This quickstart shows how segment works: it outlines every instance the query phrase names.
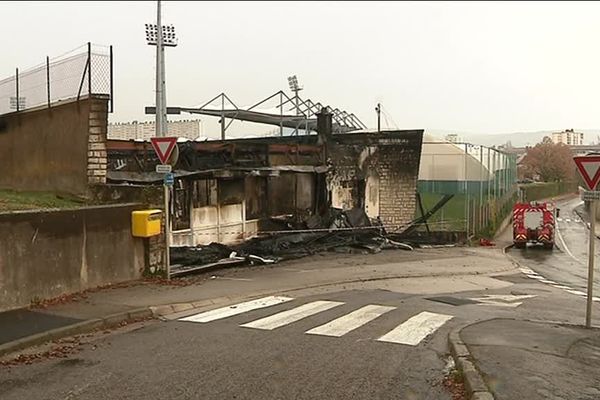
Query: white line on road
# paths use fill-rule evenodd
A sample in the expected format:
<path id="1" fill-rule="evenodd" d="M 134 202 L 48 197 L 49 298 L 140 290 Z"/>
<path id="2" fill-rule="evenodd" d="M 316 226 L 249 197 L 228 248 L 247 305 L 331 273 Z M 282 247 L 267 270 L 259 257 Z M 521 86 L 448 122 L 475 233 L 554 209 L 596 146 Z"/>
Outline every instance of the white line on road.
<path id="1" fill-rule="evenodd" d="M 521 269 L 520 267 L 520 271 L 524 273 L 525 274 L 535 274 L 535 271 L 531 270 L 532 269 L 522 267 Z"/>
<path id="2" fill-rule="evenodd" d="M 541 280 L 546 279 L 544 277 L 536 274 L 525 274 L 530 278 L 538 280 Z"/>
<path id="3" fill-rule="evenodd" d="M 545 279 L 541 279 L 540 282 L 548 284 L 559 284 L 556 282 L 551 280 Z"/>
<path id="4" fill-rule="evenodd" d="M 560 241 L 564 250 L 566 251 L 568 255 L 576 261 L 580 263 L 581 263 L 581 261 L 573 255 L 568 247 L 565 242 L 563 238 L 559 228 L 559 224 L 556 224 L 556 231 L 558 238 Z"/>
<path id="5" fill-rule="evenodd" d="M 587 296 L 587 293 L 581 291 L 575 290 L 565 290 L 569 293 L 582 296 Z"/>
<path id="6" fill-rule="evenodd" d="M 395 307 L 376 305 L 367 305 L 348 314 L 322 325 L 305 332 L 308 334 L 331 336 L 338 337 L 342 336 L 349 332 L 358 328 L 384 314 L 396 308 Z"/>
<path id="7" fill-rule="evenodd" d="M 560 285 L 554 284 L 552 285 L 550 286 L 552 286 L 559 289 L 567 290 L 571 290 L 573 288 L 564 285 Z"/>
<path id="8" fill-rule="evenodd" d="M 448 315 L 426 312 L 422 312 L 419 314 L 412 317 L 394 329 L 376 340 L 380 341 L 403 344 L 415 346 L 419 344 L 424 338 L 433 333 L 453 317 Z"/>
<path id="9" fill-rule="evenodd" d="M 290 310 L 285 311 L 257 320 L 242 325 L 240 326 L 257 329 L 270 330 L 284 326 L 310 316 L 343 304 L 342 302 L 328 301 L 315 301 L 295 308 Z"/>
<path id="10" fill-rule="evenodd" d="M 240 278 L 224 277 L 220 277 L 217 279 L 224 280 L 241 281 L 253 281 L 253 279 L 244 278 Z"/>
<path id="11" fill-rule="evenodd" d="M 263 298 L 236 304 L 229 306 L 208 311 L 197 314 L 180 319 L 180 321 L 197 322 L 204 323 L 237 315 L 254 310 L 264 308 L 283 303 L 293 300 L 293 298 L 281 296 L 271 296 Z"/>

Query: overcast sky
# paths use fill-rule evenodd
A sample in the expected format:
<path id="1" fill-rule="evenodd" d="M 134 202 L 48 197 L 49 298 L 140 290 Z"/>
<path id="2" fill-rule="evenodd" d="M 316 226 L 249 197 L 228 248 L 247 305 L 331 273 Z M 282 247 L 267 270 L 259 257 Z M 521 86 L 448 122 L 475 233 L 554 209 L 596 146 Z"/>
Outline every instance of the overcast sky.
<path id="1" fill-rule="evenodd" d="M 251 104 L 280 89 L 287 89 L 287 75 L 296 74 L 305 88 L 303 95 L 355 113 L 369 126 L 376 126 L 375 104 L 379 101 L 400 129 L 424 128 L 489 133 L 567 128 L 600 128 L 600 4 L 595 2 L 519 2 L 461 3 L 413 2 L 175 2 L 163 2 L 163 24 L 175 24 L 180 40 L 178 47 L 166 49 L 167 91 L 169 105 L 195 106 L 223 91 L 239 104 Z M 154 48 L 145 44 L 144 23 L 156 21 L 156 2 L 1 2 L 2 27 L 0 77 L 12 75 L 15 67 L 26 68 L 41 63 L 46 55 L 55 56 L 89 41 L 114 46 L 115 62 L 115 113 L 110 117 L 112 122 L 149 119 L 143 112 L 143 106 L 154 104 Z"/>

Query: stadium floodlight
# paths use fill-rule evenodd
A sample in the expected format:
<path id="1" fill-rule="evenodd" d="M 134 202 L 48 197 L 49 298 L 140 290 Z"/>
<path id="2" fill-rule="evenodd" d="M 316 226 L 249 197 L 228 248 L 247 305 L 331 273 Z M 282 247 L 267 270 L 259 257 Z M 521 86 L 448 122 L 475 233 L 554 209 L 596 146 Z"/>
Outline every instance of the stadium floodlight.
<path id="1" fill-rule="evenodd" d="M 162 29 L 163 45 L 167 47 L 176 47 L 178 44 L 178 40 L 176 36 L 175 28 L 172 24 L 167 26 L 163 26 Z M 158 30 L 156 24 L 145 24 L 146 38 L 148 45 L 157 45 L 158 39 Z"/>
<path id="2" fill-rule="evenodd" d="M 289 77 L 288 76 L 288 80 L 289 86 L 291 91 L 295 92 L 296 96 L 298 91 L 302 90 L 302 87 L 299 86 L 298 80 L 296 75 L 294 75 Z"/>
<path id="3" fill-rule="evenodd" d="M 296 75 L 295 75 L 288 77 L 288 83 L 291 91 L 294 92 L 295 96 L 295 101 L 296 115 L 300 115 L 299 103 L 299 99 L 298 92 L 302 90 L 303 88 L 299 86 L 298 80 Z"/>

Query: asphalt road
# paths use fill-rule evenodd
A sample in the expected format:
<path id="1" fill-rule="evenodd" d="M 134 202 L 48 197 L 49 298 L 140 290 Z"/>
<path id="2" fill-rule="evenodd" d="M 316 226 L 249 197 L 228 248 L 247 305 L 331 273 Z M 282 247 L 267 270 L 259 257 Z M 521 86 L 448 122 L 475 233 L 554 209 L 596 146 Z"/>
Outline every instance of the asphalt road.
<path id="1" fill-rule="evenodd" d="M 0 396 L 1 400 L 42 399 L 354 399 L 451 399 L 441 384 L 448 357 L 447 335 L 450 330 L 474 322 L 496 317 L 540 318 L 571 320 L 580 318 L 578 299 L 528 278 L 519 273 L 492 277 L 468 276 L 387 280 L 284 293 L 285 301 L 267 307 L 250 310 L 239 304 L 225 313 L 241 311 L 236 315 L 209 320 L 224 315 L 222 311 L 213 312 L 214 307 L 191 311 L 192 319 L 204 318 L 206 322 L 174 320 L 145 323 L 133 329 L 99 337 L 80 351 L 66 359 L 54 359 L 28 365 L 0 368 Z M 367 306 L 375 307 L 381 315 L 374 317 L 373 311 L 357 316 Z M 306 333 L 316 328 L 322 334 Z M 325 336 L 324 331 L 336 336 Z"/>
<path id="2" fill-rule="evenodd" d="M 511 249 L 510 254 L 516 258 L 521 264 L 526 265 L 545 279 L 553 281 L 560 285 L 565 286 L 577 291 L 587 291 L 588 261 L 589 230 L 586 224 L 574 210 L 582 205 L 582 201 L 578 198 L 569 200 L 559 203 L 560 216 L 557 220 L 557 233 L 555 250 L 549 251 L 537 246 L 529 246 L 525 249 Z M 596 259 L 600 260 L 600 240 L 596 239 Z M 594 279 L 595 287 L 600 288 L 600 273 L 596 272 Z"/>

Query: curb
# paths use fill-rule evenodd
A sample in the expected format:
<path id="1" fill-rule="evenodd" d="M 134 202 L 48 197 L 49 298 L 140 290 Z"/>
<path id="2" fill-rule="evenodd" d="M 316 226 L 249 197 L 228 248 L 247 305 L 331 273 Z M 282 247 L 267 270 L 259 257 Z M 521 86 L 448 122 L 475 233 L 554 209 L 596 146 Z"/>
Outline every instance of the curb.
<path id="1" fill-rule="evenodd" d="M 155 317 L 149 307 L 145 307 L 125 312 L 117 313 L 101 318 L 88 320 L 36 334 L 25 337 L 0 345 L 0 357 L 23 349 L 66 337 L 81 334 L 88 333 L 97 329 L 102 329 L 111 328 L 120 324 L 125 321 L 136 319 Z"/>
<path id="2" fill-rule="evenodd" d="M 448 341 L 451 354 L 457 367 L 462 373 L 468 397 L 471 400 L 494 400 L 494 397 L 488 388 L 481 374 L 472 360 L 474 360 L 468 348 L 460 337 L 458 329 L 450 332 L 448 336 Z"/>

